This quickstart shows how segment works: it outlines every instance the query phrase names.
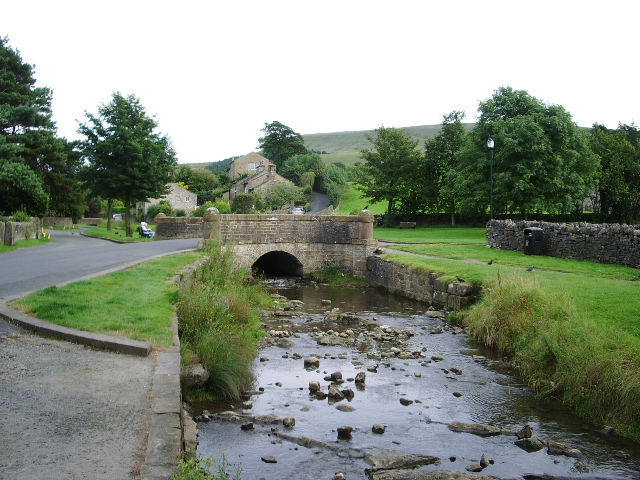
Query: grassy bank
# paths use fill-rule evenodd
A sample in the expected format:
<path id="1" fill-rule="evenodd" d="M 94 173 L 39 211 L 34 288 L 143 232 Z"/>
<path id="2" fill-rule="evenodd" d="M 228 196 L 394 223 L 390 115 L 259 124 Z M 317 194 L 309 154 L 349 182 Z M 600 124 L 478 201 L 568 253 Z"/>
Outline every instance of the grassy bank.
<path id="1" fill-rule="evenodd" d="M 515 367 L 534 390 L 541 395 L 555 395 L 584 418 L 599 425 L 611 425 L 621 434 L 640 442 L 640 339 L 640 271 L 632 268 L 539 256 L 526 256 L 521 253 L 495 250 L 476 245 L 453 245 L 461 240 L 455 229 L 440 228 L 415 230 L 375 229 L 376 237 L 384 236 L 398 241 L 403 235 L 424 244 L 392 246 L 407 252 L 430 257 L 393 253 L 384 255 L 389 259 L 422 270 L 442 273 L 444 278 L 454 281 L 456 274 L 481 289 L 483 298 L 468 310 L 454 317 L 466 325 L 471 335 L 513 359 Z M 427 244 L 436 237 L 441 244 Z M 446 244 L 448 232 L 451 243 Z"/>
<path id="2" fill-rule="evenodd" d="M 0 254 L 2 253 L 9 252 L 15 250 L 19 248 L 25 248 L 39 246 L 46 244 L 50 242 L 50 238 L 46 237 L 42 237 L 38 239 L 29 239 L 17 241 L 13 246 L 4 245 L 0 245 Z"/>
<path id="3" fill-rule="evenodd" d="M 170 329 L 173 313 L 173 303 L 177 300 L 178 286 L 170 281 L 179 271 L 199 258 L 202 253 L 192 252 L 158 258 L 126 270 L 84 281 L 76 282 L 63 287 L 50 287 L 13 302 L 12 306 L 49 322 L 82 330 L 119 336 L 149 342 L 158 347 L 170 347 L 173 339 Z"/>
<path id="4" fill-rule="evenodd" d="M 201 362 L 210 375 L 205 389 L 218 397 L 236 400 L 254 381 L 252 366 L 258 350 L 257 339 L 261 335 L 260 310 L 271 307 L 271 298 L 262 285 L 247 277 L 244 269 L 234 269 L 232 251 L 213 242 L 209 242 L 203 260 L 181 289 L 176 309 L 179 320 L 183 363 Z M 186 391 L 186 396 L 197 395 L 202 392 Z"/>

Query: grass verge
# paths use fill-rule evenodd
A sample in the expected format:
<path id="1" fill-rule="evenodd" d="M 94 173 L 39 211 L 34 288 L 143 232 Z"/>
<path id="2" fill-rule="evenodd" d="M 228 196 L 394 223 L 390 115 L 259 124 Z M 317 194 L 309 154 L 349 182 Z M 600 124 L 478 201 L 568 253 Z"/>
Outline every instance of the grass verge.
<path id="1" fill-rule="evenodd" d="M 236 269 L 233 265 L 232 250 L 214 242 L 207 242 L 205 258 L 182 287 L 176 309 L 179 321 L 183 363 L 200 362 L 210 375 L 205 388 L 219 398 L 235 400 L 255 381 L 252 366 L 258 350 L 257 339 L 261 334 L 260 311 L 273 305 L 271 298 L 263 286 L 247 277 L 245 269 Z M 187 391 L 185 396 L 200 395 L 197 391 Z"/>
<path id="2" fill-rule="evenodd" d="M 52 323 L 82 330 L 146 341 L 158 347 L 170 347 L 173 339 L 170 329 L 173 313 L 173 303 L 177 300 L 178 286 L 170 280 L 182 269 L 197 260 L 202 254 L 201 252 L 190 252 L 158 258 L 125 270 L 89 280 L 76 282 L 63 287 L 53 286 L 33 293 L 12 303 L 13 307 Z"/>
<path id="3" fill-rule="evenodd" d="M 15 250 L 19 248 L 24 248 L 40 246 L 46 244 L 50 242 L 50 238 L 42 237 L 38 239 L 29 239 L 17 241 L 13 246 L 0 245 L 0 254 L 3 253 Z"/>
<path id="4" fill-rule="evenodd" d="M 432 244 L 437 243 L 470 244 L 486 245 L 486 228 L 450 226 L 439 226 L 437 227 L 427 227 L 408 229 L 377 227 L 374 230 L 374 237 L 378 240 L 392 242 L 423 243 L 427 243 Z"/>

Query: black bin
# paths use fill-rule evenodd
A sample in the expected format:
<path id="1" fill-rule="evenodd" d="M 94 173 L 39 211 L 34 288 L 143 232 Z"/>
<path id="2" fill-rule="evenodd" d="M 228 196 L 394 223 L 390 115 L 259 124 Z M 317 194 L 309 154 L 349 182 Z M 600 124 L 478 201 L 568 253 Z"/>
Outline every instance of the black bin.
<path id="1" fill-rule="evenodd" d="M 536 227 L 530 227 L 524 229 L 524 255 L 543 255 L 543 240 L 544 234 L 543 229 Z"/>

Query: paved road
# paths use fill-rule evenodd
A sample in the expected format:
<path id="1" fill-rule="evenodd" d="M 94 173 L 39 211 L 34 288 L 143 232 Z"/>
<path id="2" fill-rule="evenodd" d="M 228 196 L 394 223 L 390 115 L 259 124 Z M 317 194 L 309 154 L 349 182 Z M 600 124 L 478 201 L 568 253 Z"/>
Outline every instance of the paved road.
<path id="1" fill-rule="evenodd" d="M 180 440 L 179 418 L 179 354 L 177 347 L 145 357 L 133 356 L 98 350 L 76 344 L 36 336 L 0 319 L 0 480 L 65 480 L 90 478 L 94 480 L 170 479 Z M 50 245 L 0 253 L 0 300 L 5 301 L 48 286 L 57 285 L 119 269 L 156 256 L 196 248 L 198 239 L 119 244 L 85 237 L 70 231 L 53 231 Z"/>
<path id="2" fill-rule="evenodd" d="M 110 270 L 116 270 L 156 256 L 196 248 L 200 239 L 186 239 L 122 244 L 82 236 L 76 231 L 52 231 L 52 242 L 45 246 L 21 249 L 0 254 L 0 298 L 5 301 L 22 296 L 27 293 L 54 285 L 59 285 L 97 275 Z"/>

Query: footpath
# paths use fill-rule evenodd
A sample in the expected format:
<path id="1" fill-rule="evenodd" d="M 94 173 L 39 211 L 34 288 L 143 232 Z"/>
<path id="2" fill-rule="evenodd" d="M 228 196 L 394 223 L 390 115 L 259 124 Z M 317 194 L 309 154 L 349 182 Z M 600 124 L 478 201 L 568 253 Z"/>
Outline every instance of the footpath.
<path id="1" fill-rule="evenodd" d="M 69 480 L 90 478 L 94 480 L 165 480 L 172 479 L 183 443 L 181 414 L 180 361 L 177 321 L 174 321 L 174 347 L 164 351 L 153 350 L 150 344 L 57 326 L 29 316 L 8 307 L 4 301 L 0 301 L 0 316 L 12 324 L 4 324 L 0 338 L 0 480 Z"/>

